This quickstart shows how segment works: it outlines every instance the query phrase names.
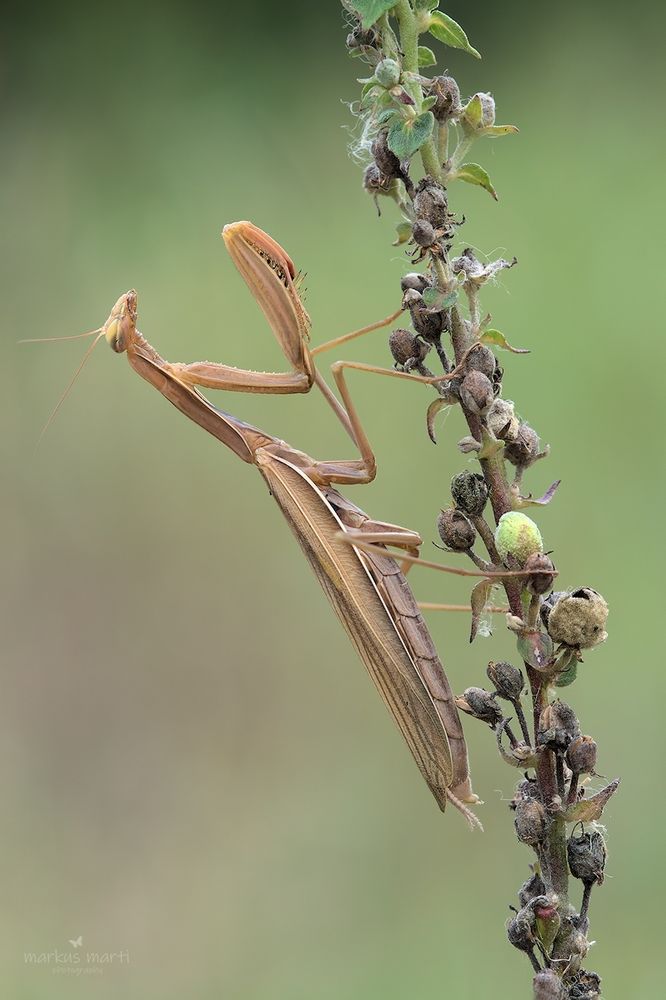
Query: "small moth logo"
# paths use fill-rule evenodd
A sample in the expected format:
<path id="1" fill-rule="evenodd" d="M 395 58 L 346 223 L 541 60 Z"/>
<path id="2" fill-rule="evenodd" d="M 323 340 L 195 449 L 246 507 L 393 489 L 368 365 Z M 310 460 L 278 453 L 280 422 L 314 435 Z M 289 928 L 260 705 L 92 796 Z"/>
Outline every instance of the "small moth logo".
<path id="1" fill-rule="evenodd" d="M 76 949 L 82 947 L 83 940 L 81 935 L 76 939 L 69 939 L 69 943 L 72 947 Z"/>

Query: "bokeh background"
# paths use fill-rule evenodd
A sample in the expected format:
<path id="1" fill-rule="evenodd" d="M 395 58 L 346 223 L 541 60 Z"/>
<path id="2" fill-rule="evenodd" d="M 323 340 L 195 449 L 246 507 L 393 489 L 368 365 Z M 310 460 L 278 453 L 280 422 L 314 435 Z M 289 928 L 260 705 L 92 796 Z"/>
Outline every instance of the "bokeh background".
<path id="1" fill-rule="evenodd" d="M 503 925 L 531 856 L 514 841 L 508 804 L 514 781 L 481 726 L 466 726 L 486 834 L 472 836 L 456 814 L 441 817 L 257 474 L 180 416 L 102 344 L 38 450 L 38 431 L 82 354 L 84 343 L 16 346 L 18 338 L 74 334 L 100 324 L 122 290 L 139 289 L 140 327 L 165 357 L 179 361 L 208 357 L 251 368 L 279 368 L 280 353 L 218 239 L 223 222 L 248 216 L 277 237 L 307 272 L 315 343 L 385 315 L 396 305 L 404 254 L 390 246 L 395 218 L 389 206 L 379 221 L 346 150 L 360 64 L 348 60 L 338 3 L 119 3 L 9 4 L 4 12 L 1 60 L 2 357 L 3 672 L 0 732 L 2 799 L 1 992 L 18 1000 L 228 998 L 248 1000 L 385 1000 L 529 996 L 529 965 L 505 941 Z M 655 997 L 662 976 L 663 842 L 662 476 L 664 351 L 661 324 L 663 201 L 663 10 L 651 3 L 452 3 L 445 8 L 462 21 L 484 61 L 436 47 L 466 93 L 492 89 L 501 121 L 520 124 L 519 136 L 476 147 L 501 196 L 497 205 L 478 188 L 454 188 L 453 206 L 468 217 L 461 240 L 490 255 L 516 254 L 521 263 L 484 296 L 496 324 L 530 356 L 506 356 L 506 392 L 552 446 L 552 457 L 528 476 L 535 492 L 562 477 L 558 499 L 538 518 L 567 585 L 594 585 L 612 608 L 609 643 L 589 656 L 572 696 L 584 726 L 600 742 L 600 771 L 625 780 L 608 811 L 610 860 L 607 882 L 591 906 L 596 944 L 588 964 L 603 974 L 608 998 Z M 424 435 L 425 389 L 358 376 L 353 385 L 379 459 L 379 478 L 352 498 L 376 516 L 418 528 L 429 542 L 452 475 L 464 466 L 453 444 L 463 431 L 459 414 L 451 416 L 435 449 Z M 349 454 L 348 443 L 316 396 L 287 398 L 227 397 L 223 406 L 320 457 Z M 486 661 L 515 652 L 504 631 L 469 648 L 463 618 L 432 617 L 432 628 L 456 690 L 483 682 Z M 25 964 L 24 953 L 64 950 L 81 934 L 85 951 L 129 952 L 129 961 L 74 978 Z M 465 600 L 460 583 L 416 570 L 413 584 L 422 600 Z M 387 363 L 384 333 L 349 348 L 347 356 Z"/>

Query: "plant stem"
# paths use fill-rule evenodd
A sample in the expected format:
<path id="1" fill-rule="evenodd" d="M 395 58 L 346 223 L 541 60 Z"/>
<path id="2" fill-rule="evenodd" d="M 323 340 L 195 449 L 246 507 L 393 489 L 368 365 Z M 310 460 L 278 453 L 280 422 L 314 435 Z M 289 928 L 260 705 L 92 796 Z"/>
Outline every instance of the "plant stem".
<path id="1" fill-rule="evenodd" d="M 398 0 L 395 10 L 397 15 L 400 33 L 400 44 L 403 55 L 403 71 L 412 74 L 418 74 L 418 46 L 419 34 L 417 20 L 409 0 Z M 442 170 L 432 137 L 421 146 L 420 153 L 425 172 L 438 181 L 442 181 Z M 405 86 L 416 102 L 417 113 L 420 113 L 423 101 L 423 92 L 421 86 L 418 82 L 414 81 Z"/>

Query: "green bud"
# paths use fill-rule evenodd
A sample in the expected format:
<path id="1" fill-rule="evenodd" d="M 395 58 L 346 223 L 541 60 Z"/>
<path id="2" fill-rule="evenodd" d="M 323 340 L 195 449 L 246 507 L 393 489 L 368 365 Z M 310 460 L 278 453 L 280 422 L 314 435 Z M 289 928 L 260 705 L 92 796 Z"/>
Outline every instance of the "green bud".
<path id="1" fill-rule="evenodd" d="M 505 560 L 512 555 L 522 567 L 531 554 L 543 551 L 543 540 L 538 527 L 533 520 L 521 512 L 511 511 L 504 514 L 500 519 L 495 532 L 495 543 L 501 559 Z"/>
<path id="2" fill-rule="evenodd" d="M 379 84 L 387 89 L 394 87 L 399 83 L 401 72 L 400 65 L 393 59 L 387 58 L 380 61 L 377 65 L 375 71 L 375 76 Z"/>

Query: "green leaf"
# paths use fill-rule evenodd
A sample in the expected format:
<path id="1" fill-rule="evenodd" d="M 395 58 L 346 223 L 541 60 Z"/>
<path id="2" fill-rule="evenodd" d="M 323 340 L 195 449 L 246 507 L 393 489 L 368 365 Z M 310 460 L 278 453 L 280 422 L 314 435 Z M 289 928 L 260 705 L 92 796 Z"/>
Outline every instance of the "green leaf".
<path id="1" fill-rule="evenodd" d="M 462 180 L 468 183 L 480 186 L 489 192 L 493 198 L 497 201 L 498 197 L 495 189 L 486 170 L 478 164 L 474 163 L 463 163 L 453 177 Z"/>
<path id="2" fill-rule="evenodd" d="M 454 291 L 444 292 L 435 287 L 428 287 L 423 294 L 423 300 L 430 312 L 439 312 L 452 307 L 456 304 L 458 297 L 458 291 L 454 289 Z"/>
<path id="3" fill-rule="evenodd" d="M 351 0 L 351 5 L 361 17 L 362 27 L 367 30 L 385 13 L 391 8 L 395 6 L 396 0 Z"/>
<path id="4" fill-rule="evenodd" d="M 483 106 L 479 94 L 475 94 L 470 100 L 463 110 L 463 122 L 473 130 L 478 129 L 483 120 Z"/>
<path id="5" fill-rule="evenodd" d="M 425 99 L 422 104 L 422 111 L 428 111 L 436 104 L 437 100 L 436 96 L 432 96 Z"/>
<path id="6" fill-rule="evenodd" d="M 412 234 L 412 224 L 408 222 L 401 222 L 396 226 L 397 238 L 392 244 L 394 246 L 398 246 L 403 244 L 409 240 Z"/>
<path id="7" fill-rule="evenodd" d="M 435 10 L 438 6 L 440 0 L 413 0 L 413 5 L 415 10 L 424 9 L 431 11 Z"/>
<path id="8" fill-rule="evenodd" d="M 427 67 L 436 65 L 437 60 L 435 55 L 431 49 L 425 46 L 418 46 L 418 67 Z"/>
<path id="9" fill-rule="evenodd" d="M 603 789 L 591 797 L 582 799 L 568 808 L 563 816 L 567 823 L 592 823 L 600 819 L 606 804 L 618 788 L 620 783 L 619 779 L 615 779 Z"/>
<path id="10" fill-rule="evenodd" d="M 394 122 L 389 131 L 388 140 L 388 147 L 401 159 L 409 159 L 430 137 L 434 127 L 434 115 L 428 111 L 412 119 Z"/>
<path id="11" fill-rule="evenodd" d="M 553 644 L 551 638 L 546 633 L 534 632 L 527 632 L 520 635 L 517 639 L 517 646 L 519 654 L 525 663 L 539 671 L 544 671 L 551 665 L 553 657 Z"/>
<path id="12" fill-rule="evenodd" d="M 516 348 L 510 345 L 503 334 L 499 330 L 490 328 L 486 330 L 482 335 L 480 339 L 482 343 L 493 345 L 509 351 L 516 354 L 523 354 L 530 353 L 529 349 Z"/>
<path id="13" fill-rule="evenodd" d="M 380 129 L 383 125 L 384 126 L 390 122 L 395 118 L 398 113 L 394 108 L 390 108 L 381 112 L 377 119 L 377 125 Z"/>
<path id="14" fill-rule="evenodd" d="M 576 680 L 578 667 L 577 661 L 573 660 L 569 666 L 559 674 L 555 682 L 556 687 L 560 688 L 568 686 Z"/>
<path id="15" fill-rule="evenodd" d="M 481 55 L 476 49 L 472 47 L 463 29 L 457 22 L 441 11 L 434 11 L 431 16 L 429 31 L 434 37 L 450 47 L 460 49 L 480 59 Z"/>
<path id="16" fill-rule="evenodd" d="M 512 134 L 516 134 L 520 131 L 518 127 L 514 125 L 492 125 L 484 128 L 483 134 L 493 137 L 497 137 Z"/>

